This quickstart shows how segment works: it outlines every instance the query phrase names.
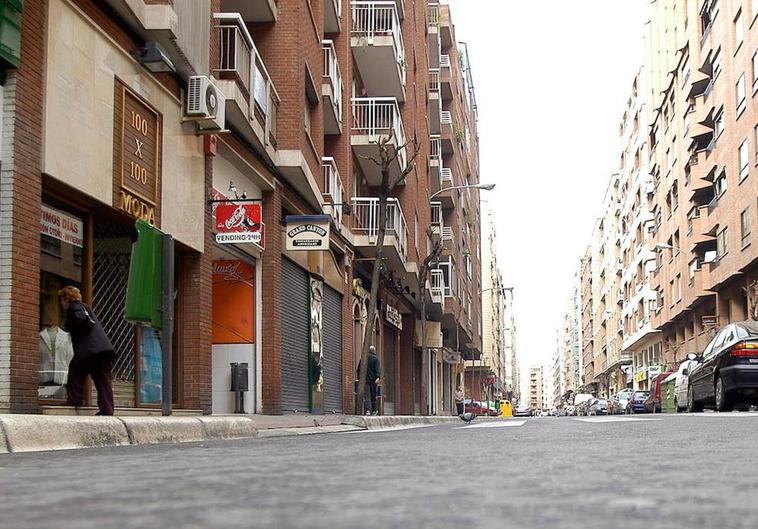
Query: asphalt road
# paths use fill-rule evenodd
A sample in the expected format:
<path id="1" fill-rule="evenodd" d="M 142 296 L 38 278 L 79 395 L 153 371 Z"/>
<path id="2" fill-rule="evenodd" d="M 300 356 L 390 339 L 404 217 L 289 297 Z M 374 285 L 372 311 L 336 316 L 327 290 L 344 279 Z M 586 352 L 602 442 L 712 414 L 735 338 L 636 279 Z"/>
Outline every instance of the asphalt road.
<path id="1" fill-rule="evenodd" d="M 546 418 L 475 423 L 470 426 L 448 425 L 391 431 L 331 434 L 190 445 L 144 446 L 0 456 L 0 526 L 4 528 L 331 528 L 537 528 L 542 529 L 647 528 L 758 528 L 758 414 L 703 414 L 698 415 L 577 418 Z"/>

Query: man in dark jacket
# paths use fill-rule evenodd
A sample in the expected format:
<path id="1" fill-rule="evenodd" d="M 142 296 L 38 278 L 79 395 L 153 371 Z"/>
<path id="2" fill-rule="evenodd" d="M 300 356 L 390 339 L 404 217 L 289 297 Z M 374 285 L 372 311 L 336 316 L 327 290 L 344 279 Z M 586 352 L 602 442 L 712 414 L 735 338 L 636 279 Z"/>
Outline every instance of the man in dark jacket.
<path id="1" fill-rule="evenodd" d="M 377 386 L 380 379 L 380 362 L 377 356 L 375 347 L 373 345 L 369 347 L 368 363 L 366 375 L 366 391 L 367 391 L 370 403 L 370 408 L 369 412 L 374 415 L 378 414 L 377 402 Z M 358 376 L 360 376 L 360 363 L 359 361 L 358 370 Z M 364 399 L 364 408 L 366 405 L 366 399 Z"/>
<path id="2" fill-rule="evenodd" d="M 98 405 L 99 409 L 98 415 L 113 415 L 114 411 L 112 380 L 112 368 L 115 357 L 114 349 L 101 324 L 89 307 L 83 303 L 80 291 L 76 287 L 68 286 L 58 292 L 61 305 L 66 314 L 65 329 L 71 336 L 74 354 L 69 366 L 67 385 L 67 405 L 78 406 L 84 405 L 84 389 L 86 378 L 90 374 L 97 390 Z"/>

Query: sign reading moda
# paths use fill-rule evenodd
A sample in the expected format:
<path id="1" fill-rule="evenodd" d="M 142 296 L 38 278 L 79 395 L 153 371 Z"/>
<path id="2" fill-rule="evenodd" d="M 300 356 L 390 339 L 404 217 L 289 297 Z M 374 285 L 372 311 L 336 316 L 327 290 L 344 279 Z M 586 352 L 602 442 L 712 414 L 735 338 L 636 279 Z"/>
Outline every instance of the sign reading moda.
<path id="1" fill-rule="evenodd" d="M 236 243 L 253 243 L 260 244 L 262 240 L 261 225 L 261 203 L 245 203 L 241 204 L 231 203 L 222 203 L 217 205 L 215 213 L 216 242 L 221 244 Z"/>
<path id="2" fill-rule="evenodd" d="M 326 250 L 329 248 L 330 226 L 330 217 L 327 215 L 290 215 L 285 218 L 286 224 L 286 249 L 292 251 L 301 250 Z"/>

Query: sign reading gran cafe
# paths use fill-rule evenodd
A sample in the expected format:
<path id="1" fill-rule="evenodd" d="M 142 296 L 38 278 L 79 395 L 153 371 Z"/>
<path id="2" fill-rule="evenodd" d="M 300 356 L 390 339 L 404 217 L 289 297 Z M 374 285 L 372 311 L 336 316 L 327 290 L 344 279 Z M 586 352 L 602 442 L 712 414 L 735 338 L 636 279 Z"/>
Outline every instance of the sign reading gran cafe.
<path id="1" fill-rule="evenodd" d="M 114 121 L 114 206 L 136 218 L 141 218 L 155 226 L 159 226 L 160 177 L 161 116 L 138 96 L 117 80 L 115 84 Z"/>

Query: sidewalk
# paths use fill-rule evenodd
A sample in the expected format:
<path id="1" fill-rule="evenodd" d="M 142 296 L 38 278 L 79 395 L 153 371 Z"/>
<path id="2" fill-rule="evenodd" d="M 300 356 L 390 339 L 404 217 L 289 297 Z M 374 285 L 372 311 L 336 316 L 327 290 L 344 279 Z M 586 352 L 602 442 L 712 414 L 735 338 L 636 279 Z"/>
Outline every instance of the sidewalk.
<path id="1" fill-rule="evenodd" d="M 7 453 L 167 443 L 195 442 L 252 438 L 262 438 L 377 429 L 428 424 L 437 424 L 460 421 L 457 417 L 312 415 L 308 414 L 288 415 L 227 415 L 205 416 L 126 416 L 106 417 L 84 416 L 0 414 L 0 454 Z"/>

